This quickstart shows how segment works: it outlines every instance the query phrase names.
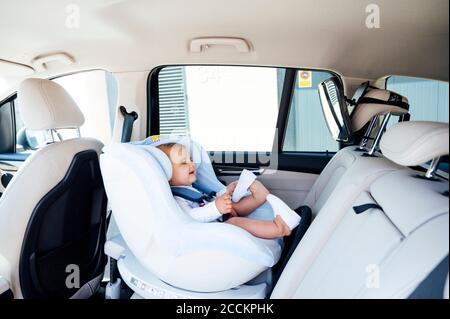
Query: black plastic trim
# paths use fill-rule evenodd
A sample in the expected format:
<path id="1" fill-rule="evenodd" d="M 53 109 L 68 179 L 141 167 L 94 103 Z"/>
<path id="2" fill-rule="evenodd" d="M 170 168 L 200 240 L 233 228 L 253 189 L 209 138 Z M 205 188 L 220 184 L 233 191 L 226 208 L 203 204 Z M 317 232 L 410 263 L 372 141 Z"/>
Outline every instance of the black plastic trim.
<path id="1" fill-rule="evenodd" d="M 9 138 L 7 138 L 8 142 L 5 144 L 7 145 L 3 152 L 15 153 L 16 151 L 16 133 L 15 112 L 15 101 L 17 97 L 17 94 L 12 94 L 12 95 L 8 97 L 0 102 L 0 108 L 5 107 L 7 103 L 9 107 L 10 119 L 10 130 L 6 133 Z"/>
<path id="2" fill-rule="evenodd" d="M 164 66 L 153 69 L 150 73 L 147 82 L 147 112 L 148 116 L 147 123 L 147 136 L 158 135 L 160 134 L 160 119 L 159 114 L 160 110 L 159 103 L 159 84 L 158 79 L 160 71 L 164 68 Z"/>
<path id="3" fill-rule="evenodd" d="M 279 154 L 281 154 L 283 146 L 287 128 L 287 124 L 291 106 L 292 99 L 294 91 L 297 70 L 292 68 L 287 68 L 285 72 L 285 78 L 284 76 L 283 87 L 276 126 L 276 132 L 277 146 L 275 150 L 275 145 L 273 145 L 273 151 L 275 151 Z"/>
<path id="4" fill-rule="evenodd" d="M 312 220 L 312 211 L 310 207 L 306 206 L 301 206 L 295 210 L 297 214 L 301 217 L 300 224 L 295 228 L 290 236 L 284 238 L 284 243 L 285 245 L 278 262 L 272 269 L 273 274 L 272 289 L 276 284 L 289 260 L 311 224 Z"/>
<path id="5" fill-rule="evenodd" d="M 90 217 L 90 223 L 82 229 L 87 231 L 79 236 L 75 241 L 83 241 L 93 233 L 89 232 L 94 228 L 94 237 L 97 232 L 95 240 L 89 240 L 90 248 L 94 248 L 95 254 L 89 257 L 89 267 L 92 271 L 89 276 L 84 273 L 81 274 L 81 286 L 90 280 L 103 273 L 107 260 L 103 250 L 103 246 L 106 239 L 106 209 L 107 201 L 100 170 L 97 152 L 93 150 L 88 150 L 77 153 L 74 157 L 64 178 L 38 202 L 31 215 L 26 229 L 20 255 L 19 271 L 20 283 L 23 297 L 32 299 L 53 298 L 68 298 L 77 291 L 69 288 L 61 289 L 61 285 L 50 291 L 44 288 L 42 283 L 39 279 L 39 271 L 37 267 L 37 258 L 36 253 L 40 244 L 42 227 L 47 226 L 43 222 L 50 207 L 67 192 L 79 192 L 79 189 L 73 189 L 74 183 L 82 166 L 88 163 L 93 179 L 94 188 L 92 194 L 91 210 L 99 212 L 98 220 L 94 220 L 93 213 Z M 66 228 L 54 230 L 64 239 L 64 246 L 42 252 L 44 258 L 74 244 L 74 240 L 68 242 L 66 236 L 60 234 L 71 230 Z M 51 264 L 56 270 L 61 264 L 68 265 L 66 261 L 58 260 L 59 265 Z M 78 257 L 74 251 L 70 251 L 69 259 Z M 47 273 L 55 270 L 46 268 Z M 65 220 L 63 226 L 67 226 L 67 221 Z M 50 283 L 44 283 L 48 287 Z"/>
<path id="6" fill-rule="evenodd" d="M 8 289 L 8 290 L 4 292 L 1 294 L 0 295 L 0 300 L 10 300 L 14 299 L 14 297 L 13 293 L 11 289 Z"/>

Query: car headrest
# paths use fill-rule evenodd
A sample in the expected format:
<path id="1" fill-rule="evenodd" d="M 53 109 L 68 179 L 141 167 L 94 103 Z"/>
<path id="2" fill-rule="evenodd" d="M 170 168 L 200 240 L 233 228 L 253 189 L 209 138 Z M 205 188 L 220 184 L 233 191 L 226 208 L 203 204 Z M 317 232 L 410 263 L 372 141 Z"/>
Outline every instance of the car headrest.
<path id="1" fill-rule="evenodd" d="M 164 144 L 173 143 L 184 145 L 191 154 L 192 160 L 195 164 L 197 169 L 197 180 L 194 184 L 194 187 L 206 193 L 217 192 L 225 186 L 217 179 L 209 157 L 205 149 L 199 144 L 186 136 L 170 135 L 153 135 L 142 141 L 133 142 L 130 144 L 138 145 L 151 153 L 163 169 L 168 180 L 170 180 L 172 173 L 172 168 L 170 160 L 166 154 L 157 148 L 159 146 Z"/>
<path id="2" fill-rule="evenodd" d="M 409 107 L 407 98 L 389 90 L 377 89 L 371 89 L 363 96 L 358 100 L 358 104 L 352 114 L 351 119 L 353 131 L 355 132 L 361 129 L 377 115 L 384 115 L 390 113 L 397 116 L 408 113 Z"/>
<path id="3" fill-rule="evenodd" d="M 23 81 L 20 85 L 18 91 L 18 104 L 25 127 L 32 130 L 64 129 L 71 128 L 79 128 L 84 122 L 84 117 L 81 111 L 75 102 L 62 86 L 52 81 L 44 79 L 31 78 Z"/>
<path id="4" fill-rule="evenodd" d="M 143 145 L 139 147 L 145 150 L 145 151 L 149 153 L 156 159 L 158 163 L 161 167 L 168 181 L 171 179 L 172 175 L 172 165 L 170 160 L 168 156 L 162 151 L 156 147 L 152 147 Z"/>
<path id="5" fill-rule="evenodd" d="M 423 164 L 437 157 L 449 154 L 449 124 L 447 123 L 420 121 L 415 121 L 411 122 L 405 122 L 397 123 L 387 130 L 381 141 L 380 146 L 385 157 L 398 164 L 405 166 L 414 166 Z"/>

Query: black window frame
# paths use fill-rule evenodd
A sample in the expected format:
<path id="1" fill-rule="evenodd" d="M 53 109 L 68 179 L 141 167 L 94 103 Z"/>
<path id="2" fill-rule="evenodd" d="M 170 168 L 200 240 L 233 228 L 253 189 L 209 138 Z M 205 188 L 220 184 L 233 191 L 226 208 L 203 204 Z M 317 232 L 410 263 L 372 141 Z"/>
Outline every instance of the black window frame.
<path id="1" fill-rule="evenodd" d="M 287 131 L 290 112 L 292 111 L 293 106 L 292 102 L 297 80 L 298 73 L 302 71 L 321 72 L 326 72 L 330 74 L 330 77 L 335 76 L 340 81 L 343 87 L 342 77 L 335 72 L 328 70 L 311 69 L 301 68 L 286 68 L 285 78 L 283 82 L 283 91 L 282 98 L 280 102 L 278 119 L 280 123 L 277 122 L 277 129 L 281 127 L 283 128 L 283 132 L 282 136 L 278 138 L 278 154 L 288 154 L 292 155 L 301 154 L 307 155 L 322 154 L 327 156 L 329 155 L 333 156 L 336 152 L 331 151 L 327 150 L 323 151 L 304 151 L 300 150 L 296 151 L 283 151 L 284 142 L 286 137 Z M 339 142 L 338 148 L 339 150 L 348 145 L 347 144 Z M 283 106 L 283 115 L 281 115 L 282 108 Z M 282 100 L 284 96 L 287 100 Z M 286 87 L 286 93 L 284 91 Z"/>
<path id="2" fill-rule="evenodd" d="M 15 114 L 16 114 L 15 110 L 17 98 L 17 92 L 14 92 L 14 93 L 8 96 L 1 101 L 0 102 L 0 108 L 5 106 L 8 103 L 10 103 L 11 121 L 12 121 L 11 126 L 13 134 L 11 134 L 12 138 L 12 143 L 13 147 L 12 152 L 6 153 L 0 153 L 0 155 L 5 155 L 17 154 L 17 136 L 16 121 Z"/>

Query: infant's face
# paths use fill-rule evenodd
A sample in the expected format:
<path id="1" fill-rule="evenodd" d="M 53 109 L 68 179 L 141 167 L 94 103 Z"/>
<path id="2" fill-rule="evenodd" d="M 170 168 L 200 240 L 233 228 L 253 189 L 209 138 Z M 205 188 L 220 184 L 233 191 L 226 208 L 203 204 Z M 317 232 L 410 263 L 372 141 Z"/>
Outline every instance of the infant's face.
<path id="1" fill-rule="evenodd" d="M 184 146 L 174 145 L 170 151 L 169 157 L 172 163 L 172 177 L 169 183 L 173 186 L 189 186 L 193 184 L 196 180 L 196 169 L 195 164 L 191 161 L 189 152 L 187 150 Z"/>

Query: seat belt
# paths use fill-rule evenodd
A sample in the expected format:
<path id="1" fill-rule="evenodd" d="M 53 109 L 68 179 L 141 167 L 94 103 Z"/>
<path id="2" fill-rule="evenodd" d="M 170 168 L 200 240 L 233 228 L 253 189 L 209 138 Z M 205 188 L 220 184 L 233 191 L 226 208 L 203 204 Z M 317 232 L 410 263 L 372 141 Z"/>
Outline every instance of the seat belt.
<path id="1" fill-rule="evenodd" d="M 172 186 L 171 189 L 173 195 L 176 196 L 186 199 L 190 201 L 199 203 L 203 203 L 203 201 L 211 201 L 214 195 L 213 193 L 209 194 L 209 195 L 201 193 L 185 187 L 182 187 Z"/>
<path id="2" fill-rule="evenodd" d="M 412 293 L 407 299 L 443 299 L 444 293 L 444 289 L 449 269 L 449 255 L 447 254 L 444 258 L 431 272 L 419 285 Z"/>
<path id="3" fill-rule="evenodd" d="M 121 141 L 122 143 L 126 143 L 130 141 L 132 133 L 133 125 L 135 121 L 138 117 L 138 114 L 134 111 L 133 111 L 129 113 L 124 106 L 120 106 L 119 109 L 124 118 L 122 132 Z"/>
<path id="4" fill-rule="evenodd" d="M 133 111 L 129 113 L 124 106 L 120 106 L 119 109 L 120 113 L 122 114 L 124 118 L 122 130 L 121 143 L 126 143 L 130 142 L 131 138 L 134 121 L 138 118 L 138 114 L 134 111 Z M 107 228 L 109 225 L 111 216 L 111 212 L 109 209 L 109 214 L 107 215 L 106 226 Z"/>
<path id="5" fill-rule="evenodd" d="M 376 209 L 383 210 L 382 207 L 377 204 L 373 203 L 369 203 L 367 204 L 360 205 L 358 206 L 354 206 L 353 209 L 356 214 L 360 214 L 370 209 Z"/>
<path id="6" fill-rule="evenodd" d="M 138 118 L 138 114 L 134 111 L 129 113 L 124 106 L 120 106 L 119 109 L 120 113 L 122 114 L 124 119 L 123 122 L 121 139 L 121 143 L 126 143 L 130 142 L 132 133 L 133 125 L 137 118 Z M 106 289 L 106 298 L 109 295 L 120 294 L 121 281 L 118 281 L 119 274 L 117 265 L 117 261 L 111 257 L 109 258 L 110 266 L 110 281 Z M 112 211 L 108 210 L 106 218 L 106 228 L 105 233 L 109 229 L 110 222 L 112 215 Z"/>

